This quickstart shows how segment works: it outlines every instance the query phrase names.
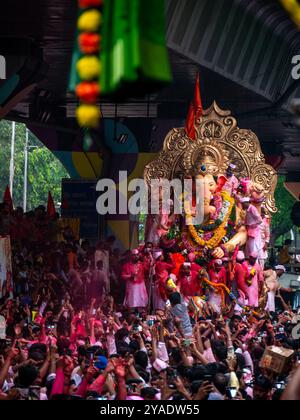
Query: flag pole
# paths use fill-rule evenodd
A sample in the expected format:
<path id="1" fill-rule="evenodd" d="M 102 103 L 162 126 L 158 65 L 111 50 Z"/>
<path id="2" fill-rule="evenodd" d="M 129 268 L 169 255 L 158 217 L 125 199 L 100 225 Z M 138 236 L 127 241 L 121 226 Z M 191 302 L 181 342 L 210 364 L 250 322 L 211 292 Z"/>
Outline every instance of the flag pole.
<path id="1" fill-rule="evenodd" d="M 13 191 L 14 173 L 14 161 L 15 143 L 15 134 L 16 124 L 13 120 L 12 124 L 12 128 L 11 145 L 11 149 L 10 168 L 10 175 L 9 184 L 11 196 L 13 196 Z"/>
<path id="2" fill-rule="evenodd" d="M 25 158 L 24 163 L 24 180 L 23 199 L 23 209 L 26 214 L 27 211 L 27 196 L 28 180 L 27 182 L 28 174 L 28 150 L 29 132 L 27 127 L 26 130 L 26 137 L 24 151 Z"/>

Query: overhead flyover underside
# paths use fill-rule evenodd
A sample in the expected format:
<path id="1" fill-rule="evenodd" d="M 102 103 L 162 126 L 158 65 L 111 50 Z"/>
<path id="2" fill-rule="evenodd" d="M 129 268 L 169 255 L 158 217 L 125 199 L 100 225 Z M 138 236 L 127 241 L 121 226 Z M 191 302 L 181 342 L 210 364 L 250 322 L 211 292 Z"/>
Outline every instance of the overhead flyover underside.
<path id="1" fill-rule="evenodd" d="M 104 126 L 101 136 L 101 142 L 112 143 L 119 129 L 122 134 L 126 125 L 138 147 L 134 149 L 143 153 L 157 153 L 168 130 L 176 125 L 183 124 L 192 95 L 196 74 L 200 70 L 202 95 L 205 107 L 209 107 L 214 99 L 223 108 L 232 110 L 242 128 L 249 128 L 257 133 L 265 153 L 282 160 L 280 171 L 289 174 L 293 181 L 300 181 L 299 158 L 300 154 L 299 130 L 294 123 L 294 118 L 289 110 L 291 101 L 300 95 L 300 84 L 291 77 L 292 57 L 300 52 L 300 33 L 276 0 L 166 0 L 167 28 L 167 40 L 174 79 L 172 85 L 160 92 L 145 98 L 131 98 L 126 103 L 118 104 L 103 100 L 100 104 L 104 118 Z M 23 0 L 11 0 L 1 5 L 0 24 L 0 45 L 5 44 L 12 61 L 11 73 L 21 73 L 20 84 L 10 98 L 0 104 L 0 112 L 5 108 L 5 117 L 27 123 L 50 149 L 59 153 L 63 161 L 69 153 L 81 153 L 83 145 L 82 136 L 74 119 L 77 101 L 73 94 L 67 93 L 68 75 L 74 42 L 77 14 L 76 1 L 70 0 Z M 21 56 L 25 58 L 20 62 L 20 52 L 6 41 L 8 36 L 27 41 Z M 90 151 L 102 154 L 102 146 L 95 142 Z M 0 100 L 5 83 L 0 80 Z M 92 173 L 98 173 L 99 165 L 96 159 L 98 169 L 92 168 Z M 111 120 L 119 122 L 117 128 Z"/>

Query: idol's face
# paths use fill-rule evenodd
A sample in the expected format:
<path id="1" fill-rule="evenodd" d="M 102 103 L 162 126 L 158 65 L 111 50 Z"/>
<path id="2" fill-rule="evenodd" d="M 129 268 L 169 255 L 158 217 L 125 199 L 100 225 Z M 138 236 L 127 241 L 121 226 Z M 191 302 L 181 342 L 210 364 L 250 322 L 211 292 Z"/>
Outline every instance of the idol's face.
<path id="1" fill-rule="evenodd" d="M 205 185 L 206 185 L 209 191 L 213 194 L 216 192 L 217 184 L 212 175 L 206 175 L 204 178 Z"/>

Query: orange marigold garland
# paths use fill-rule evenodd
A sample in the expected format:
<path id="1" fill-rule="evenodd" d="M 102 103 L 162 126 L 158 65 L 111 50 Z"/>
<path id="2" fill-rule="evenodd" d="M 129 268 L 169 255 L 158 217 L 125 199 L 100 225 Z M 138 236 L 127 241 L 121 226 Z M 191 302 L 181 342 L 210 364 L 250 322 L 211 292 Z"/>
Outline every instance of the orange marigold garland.
<path id="1" fill-rule="evenodd" d="M 225 284 L 221 283 L 215 283 L 211 282 L 206 271 L 204 270 L 200 270 L 199 273 L 199 277 L 200 281 L 205 283 L 207 285 L 214 289 L 216 293 L 220 294 L 222 302 L 223 309 L 226 305 L 226 301 L 225 294 L 226 294 L 231 297 L 232 297 L 231 291 L 230 290 Z"/>
<path id="2" fill-rule="evenodd" d="M 100 52 L 101 48 L 101 37 L 100 33 L 103 20 L 103 6 L 104 0 L 79 0 L 80 13 L 78 19 L 78 45 L 81 55 L 77 62 L 77 74 L 80 81 L 76 88 L 76 94 L 80 102 L 79 106 L 76 113 L 78 123 L 81 127 L 90 128 L 97 128 L 99 125 L 101 114 L 100 110 L 97 104 L 100 98 L 101 88 L 99 83 L 101 70 Z"/>
<path id="3" fill-rule="evenodd" d="M 214 283 L 210 281 L 207 277 L 202 277 L 202 281 L 204 282 L 215 290 L 215 292 L 221 295 L 222 303 L 223 308 L 225 305 L 225 294 L 226 292 L 229 296 L 231 293 L 231 292 L 229 288 L 224 284 L 222 283 Z"/>

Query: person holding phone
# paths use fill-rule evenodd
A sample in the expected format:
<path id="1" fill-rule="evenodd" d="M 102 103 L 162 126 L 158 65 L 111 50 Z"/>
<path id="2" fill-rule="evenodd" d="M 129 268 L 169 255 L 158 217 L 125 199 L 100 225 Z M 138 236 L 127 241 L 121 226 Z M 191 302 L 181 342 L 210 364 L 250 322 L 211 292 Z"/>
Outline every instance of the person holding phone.
<path id="1" fill-rule="evenodd" d="M 191 338 L 193 335 L 193 330 L 190 319 L 187 305 L 185 303 L 181 294 L 179 293 L 173 293 L 169 298 L 171 306 L 170 312 L 172 316 L 174 321 L 178 326 L 183 336 L 187 339 Z"/>

